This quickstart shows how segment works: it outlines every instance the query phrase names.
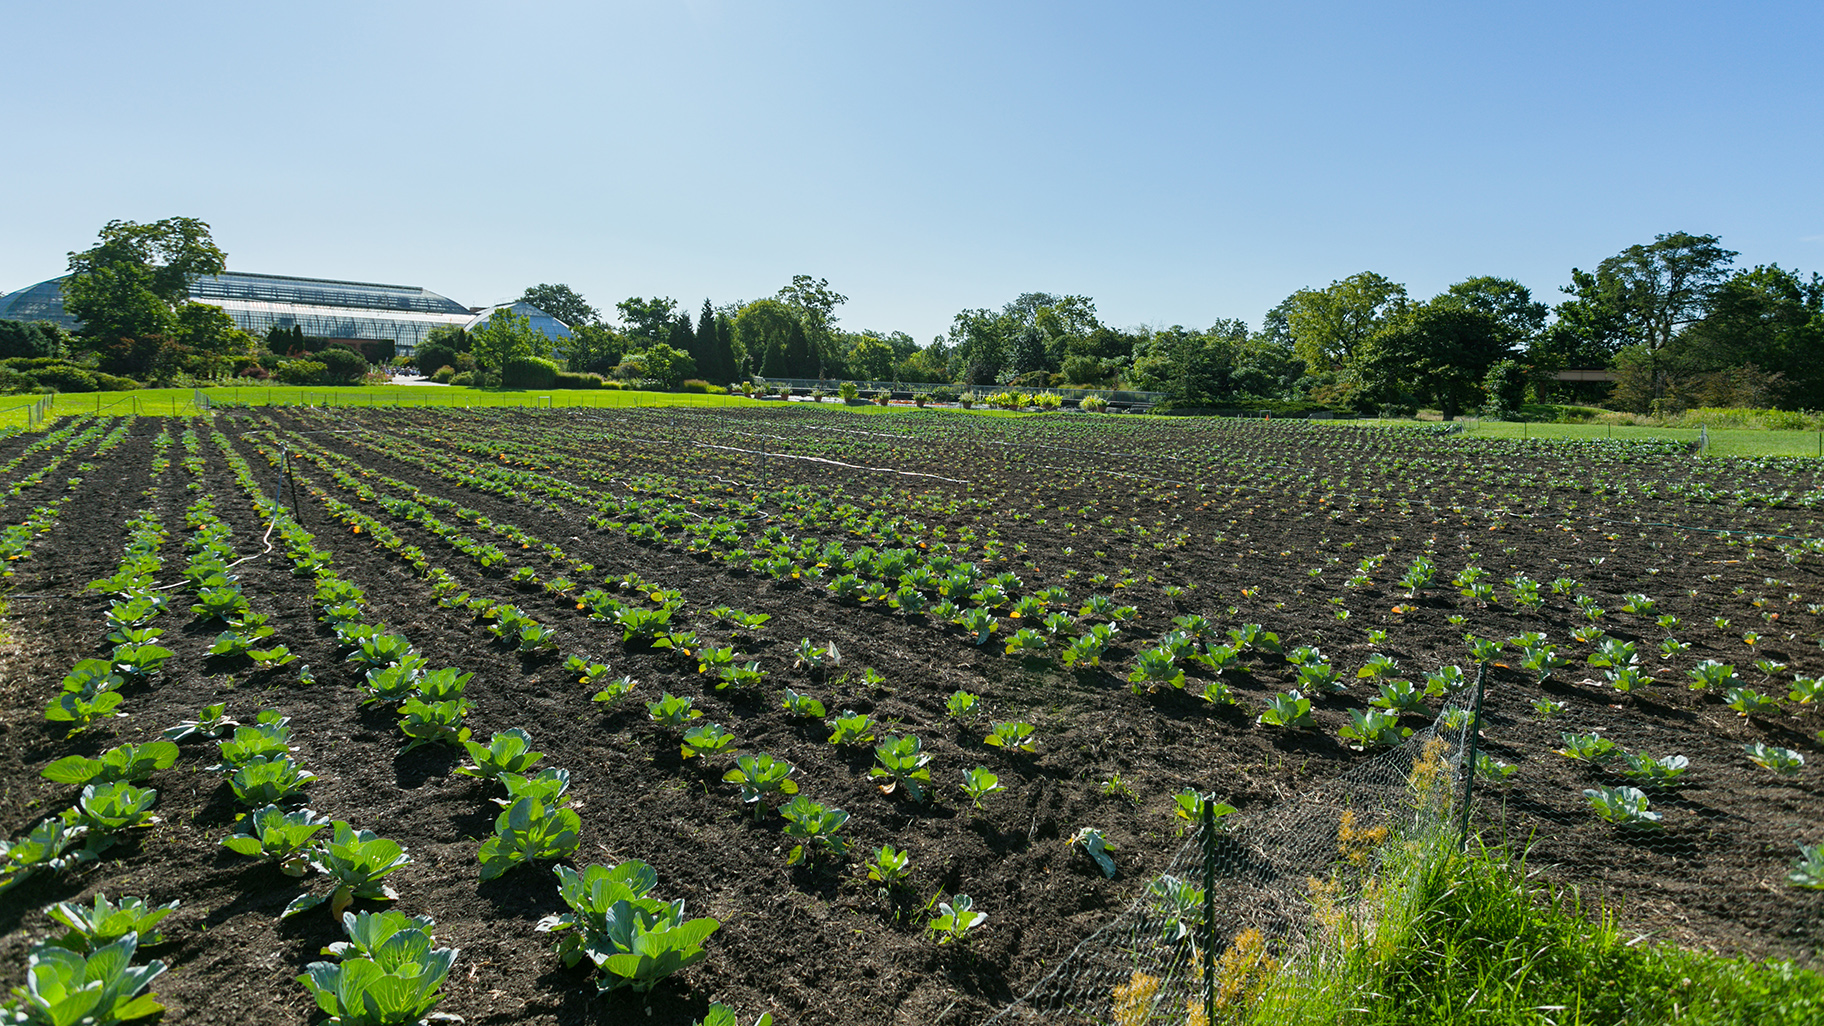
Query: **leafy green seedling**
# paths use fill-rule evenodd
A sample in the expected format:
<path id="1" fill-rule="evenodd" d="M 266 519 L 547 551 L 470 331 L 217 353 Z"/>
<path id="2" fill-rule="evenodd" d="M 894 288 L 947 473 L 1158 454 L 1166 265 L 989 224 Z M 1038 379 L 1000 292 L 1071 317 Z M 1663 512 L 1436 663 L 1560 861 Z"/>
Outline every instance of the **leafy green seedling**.
<path id="1" fill-rule="evenodd" d="M 1351 721 L 1339 729 L 1339 737 L 1357 751 L 1378 747 L 1393 747 L 1403 742 L 1412 732 L 1411 728 L 1400 727 L 1398 715 L 1380 709 L 1358 710 L 1351 709 L 1349 713 Z"/>
<path id="2" fill-rule="evenodd" d="M 1601 765 L 1616 757 L 1620 753 L 1616 743 L 1597 734 L 1582 734 L 1563 732 L 1560 737 L 1564 745 L 1556 752 L 1567 758 L 1593 765 Z"/>
<path id="3" fill-rule="evenodd" d="M 792 765 L 767 753 L 737 756 L 736 767 L 724 774 L 723 781 L 738 784 L 743 802 L 754 804 L 754 817 L 758 822 L 766 808 L 766 795 L 795 794 L 798 790 L 798 784 L 789 777 L 796 769 Z"/>
<path id="4" fill-rule="evenodd" d="M 979 766 L 971 770 L 964 771 L 962 788 L 971 800 L 973 807 L 980 809 L 984 808 L 984 799 L 990 794 L 1005 789 L 996 775 L 984 767 Z"/>
<path id="5" fill-rule="evenodd" d="M 818 852 L 827 852 L 839 856 L 846 851 L 846 843 L 835 835 L 849 818 L 849 814 L 838 808 L 826 807 L 799 794 L 779 810 L 782 817 L 788 821 L 783 833 L 800 841 L 788 855 L 788 865 L 796 865 L 808 861 Z"/>
<path id="6" fill-rule="evenodd" d="M 876 765 L 870 769 L 869 776 L 879 782 L 877 786 L 883 794 L 890 795 L 901 788 L 914 802 L 923 802 L 927 796 L 927 788 L 930 783 L 930 771 L 926 768 L 931 756 L 922 752 L 922 742 L 914 735 L 886 738 L 875 747 Z"/>
<path id="7" fill-rule="evenodd" d="M 1824 890 L 1824 844 L 1799 845 L 1799 856 L 1792 864 L 1793 868 L 1788 872 L 1786 879 L 1789 885 L 1812 890 Z"/>
<path id="8" fill-rule="evenodd" d="M 472 741 L 463 741 L 473 763 L 457 768 L 457 773 L 487 780 L 496 780 L 504 773 L 524 774 L 544 758 L 544 753 L 532 750 L 532 740 L 529 734 L 521 728 L 516 727 L 494 734 L 487 745 Z"/>
<path id="9" fill-rule="evenodd" d="M 1805 761 L 1803 755 L 1797 751 L 1781 747 L 1767 745 L 1758 741 L 1744 745 L 1743 748 L 1752 762 L 1778 775 L 1789 777 L 1796 776 L 1802 771 Z"/>
<path id="10" fill-rule="evenodd" d="M 1115 850 L 1098 829 L 1091 827 L 1081 827 L 1066 842 L 1067 846 L 1078 846 L 1092 859 L 1107 878 L 1113 878 L 1116 874 L 1117 868 L 1110 854 Z"/>
<path id="11" fill-rule="evenodd" d="M 1780 709 L 1780 702 L 1776 697 L 1763 695 L 1751 688 L 1743 687 L 1730 687 L 1726 693 L 1726 705 L 1743 717 L 1754 715 L 1769 715 L 1777 713 Z"/>
<path id="12" fill-rule="evenodd" d="M 409 854 L 395 841 L 379 837 L 370 831 L 356 830 L 344 821 L 334 821 L 332 838 L 312 850 L 309 862 L 336 884 L 328 895 L 305 894 L 292 901 L 280 916 L 285 918 L 308 910 L 326 902 L 330 904 L 332 915 L 340 916 L 355 899 L 380 900 L 397 900 L 397 894 L 390 886 L 381 882 L 383 878 L 411 861 Z"/>
<path id="13" fill-rule="evenodd" d="M 8 1022 L 26 1024 L 111 1024 L 152 1015 L 164 1010 L 152 994 L 142 993 L 167 967 L 157 959 L 144 966 L 130 965 L 137 948 L 137 938 L 129 936 L 99 948 L 87 956 L 55 945 L 39 945 L 28 954 L 25 985 L 14 989 L 14 997 L 3 1008 Z"/>
<path id="14" fill-rule="evenodd" d="M 831 745 L 858 745 L 872 742 L 875 738 L 877 725 L 869 715 L 845 709 L 841 715 L 826 721 L 826 726 L 833 730 L 828 740 Z"/>
<path id="15" fill-rule="evenodd" d="M 1018 751 L 1028 753 L 1036 753 L 1036 742 L 1031 738 L 1036 728 L 1033 724 L 1021 721 L 997 722 L 992 725 L 991 732 L 984 739 L 984 743 L 1010 751 Z"/>
<path id="16" fill-rule="evenodd" d="M 316 778 L 314 774 L 302 768 L 288 754 L 273 757 L 250 759 L 236 767 L 230 775 L 228 781 L 237 801 L 242 805 L 251 809 L 286 802 L 300 796 L 303 788 Z"/>
<path id="17" fill-rule="evenodd" d="M 601 690 L 592 696 L 592 701 L 606 704 L 611 708 L 616 705 L 632 691 L 638 682 L 628 674 L 604 683 Z"/>
<path id="18" fill-rule="evenodd" d="M 536 797 L 519 797 L 496 817 L 494 835 L 484 840 L 478 853 L 483 881 L 494 879 L 515 867 L 535 859 L 565 858 L 575 853 L 580 843 L 581 820 L 579 814 L 568 808 L 547 806 Z"/>
<path id="19" fill-rule="evenodd" d="M 331 824 L 329 819 L 317 816 L 310 808 L 288 812 L 275 805 L 269 805 L 242 816 L 237 826 L 237 832 L 222 839 L 220 844 L 241 855 L 276 861 L 287 876 L 300 877 L 309 869 L 311 842 L 317 833 Z"/>
<path id="20" fill-rule="evenodd" d="M 1311 715 L 1311 700 L 1295 692 L 1279 693 L 1268 698 L 1266 707 L 1257 718 L 1257 722 L 1267 725 L 1285 728 L 1298 728 L 1315 729 L 1316 724 Z"/>
<path id="21" fill-rule="evenodd" d="M 948 902 L 940 902 L 938 906 L 940 914 L 928 922 L 927 928 L 939 945 L 966 941 L 971 932 L 979 928 L 988 918 L 986 913 L 975 911 L 970 896 L 958 893 Z"/>
<path id="22" fill-rule="evenodd" d="M 1617 826 L 1634 829 L 1658 829 L 1661 825 L 1662 814 L 1649 810 L 1650 804 L 1645 794 L 1636 787 L 1605 787 L 1585 789 L 1583 793 L 1597 816 Z"/>
<path id="23" fill-rule="evenodd" d="M 43 778 L 53 782 L 80 786 L 92 783 L 106 783 L 118 780 L 137 782 L 146 778 L 154 771 L 168 768 L 174 764 L 179 754 L 178 746 L 167 740 L 141 744 L 123 744 L 105 751 L 96 759 L 73 755 L 54 761 L 41 771 Z"/>
<path id="24" fill-rule="evenodd" d="M 134 937 L 139 947 L 150 947 L 163 943 L 165 939 L 156 926 L 179 906 L 178 900 L 159 906 L 150 906 L 144 898 L 123 896 L 117 906 L 101 893 L 97 893 L 90 904 L 63 902 L 51 906 L 44 911 L 53 919 L 69 929 L 64 935 L 51 937 L 46 943 L 85 955 L 128 936 Z"/>
<path id="25" fill-rule="evenodd" d="M 707 754 L 734 754 L 734 735 L 713 722 L 690 728 L 684 732 L 681 748 L 682 758 L 686 759 Z"/>
<path id="26" fill-rule="evenodd" d="M 161 735 L 164 740 L 178 742 L 194 738 L 218 739 L 227 729 L 239 726 L 238 721 L 225 717 L 225 702 L 204 707 L 196 720 L 187 720 L 165 730 Z"/>
<path id="27" fill-rule="evenodd" d="M 690 698 L 682 698 L 666 692 L 659 700 L 647 703 L 649 717 L 653 722 L 667 726 L 680 726 L 692 719 L 700 717 L 703 713 L 692 708 L 694 700 Z"/>

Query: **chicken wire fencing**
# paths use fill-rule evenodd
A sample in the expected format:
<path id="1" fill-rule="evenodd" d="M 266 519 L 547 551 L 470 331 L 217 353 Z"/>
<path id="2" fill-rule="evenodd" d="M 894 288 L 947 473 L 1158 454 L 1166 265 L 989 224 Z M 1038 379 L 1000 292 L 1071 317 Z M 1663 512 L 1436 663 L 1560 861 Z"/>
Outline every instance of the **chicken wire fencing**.
<path id="1" fill-rule="evenodd" d="M 1743 956 L 1782 958 L 1816 966 L 1824 949 L 1824 891 L 1806 885 L 1801 845 L 1819 842 L 1819 790 L 1806 773 L 1701 722 L 1667 724 L 1608 705 L 1546 721 L 1519 695 L 1490 690 L 1486 663 L 1471 686 L 1448 697 L 1430 726 L 1293 801 L 1256 812 L 1214 817 L 1215 798 L 1207 798 L 1203 824 L 1121 914 L 1079 944 L 1027 993 L 986 1021 L 990 1024 L 1201 1025 L 1244 1021 L 1268 984 L 1297 987 L 1280 969 L 1301 965 L 1345 921 L 1372 921 L 1376 863 L 1389 851 L 1432 853 L 1475 837 L 1525 859 L 1526 870 L 1543 884 L 1576 887 L 1630 935 Z"/>
<path id="2" fill-rule="evenodd" d="M 1202 800 L 1200 826 L 1129 907 L 1078 946 L 1026 994 L 986 1021 L 991 1024 L 1046 1023 L 1203 1026 L 1234 1020 L 1273 972 L 1304 945 L 1313 917 L 1334 919 L 1337 906 L 1365 880 L 1380 849 L 1400 841 L 1460 830 L 1474 776 L 1464 771 L 1476 760 L 1474 721 L 1486 678 L 1479 675 L 1476 684 L 1449 697 L 1432 724 L 1291 802 L 1255 813 L 1224 814 L 1213 796 Z"/>

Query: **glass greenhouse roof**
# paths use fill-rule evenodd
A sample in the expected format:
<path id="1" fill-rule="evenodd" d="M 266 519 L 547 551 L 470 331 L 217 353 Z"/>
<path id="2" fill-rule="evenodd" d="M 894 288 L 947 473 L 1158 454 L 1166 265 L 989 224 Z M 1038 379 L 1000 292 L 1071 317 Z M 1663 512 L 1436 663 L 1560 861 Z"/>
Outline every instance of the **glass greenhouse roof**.
<path id="1" fill-rule="evenodd" d="M 192 300 L 222 307 L 241 329 L 262 337 L 272 327 L 299 327 L 310 337 L 394 341 L 406 355 L 434 328 L 445 325 L 464 327 L 475 317 L 465 305 L 420 287 L 239 272 L 227 272 L 198 279 L 189 292 Z M 64 309 L 61 292 L 61 277 L 0 297 L 0 319 L 54 322 L 71 331 L 81 324 Z"/>
<path id="2" fill-rule="evenodd" d="M 485 323 L 499 310 L 507 310 L 515 314 L 526 316 L 530 322 L 530 327 L 552 339 L 560 341 L 572 338 L 572 332 L 562 321 L 527 302 L 515 302 L 482 309 L 469 317 L 465 324 L 465 330 L 471 331 Z"/>

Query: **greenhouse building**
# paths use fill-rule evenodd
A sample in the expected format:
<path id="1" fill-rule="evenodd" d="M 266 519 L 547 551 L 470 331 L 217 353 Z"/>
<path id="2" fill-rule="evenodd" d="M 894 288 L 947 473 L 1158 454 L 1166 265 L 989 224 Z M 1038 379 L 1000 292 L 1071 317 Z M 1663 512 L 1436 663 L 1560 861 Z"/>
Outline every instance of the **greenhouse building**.
<path id="1" fill-rule="evenodd" d="M 306 337 L 360 343 L 392 340 L 400 356 L 409 356 L 435 327 L 469 328 L 485 318 L 493 309 L 473 309 L 421 287 L 239 272 L 200 277 L 190 289 L 190 300 L 222 307 L 242 330 L 263 338 L 271 328 L 299 328 Z M 0 296 L 0 320 L 49 321 L 73 331 L 80 325 L 62 306 L 61 277 Z M 511 305 L 514 312 L 531 316 L 535 328 L 558 340 L 571 335 L 563 323 L 524 303 Z"/>

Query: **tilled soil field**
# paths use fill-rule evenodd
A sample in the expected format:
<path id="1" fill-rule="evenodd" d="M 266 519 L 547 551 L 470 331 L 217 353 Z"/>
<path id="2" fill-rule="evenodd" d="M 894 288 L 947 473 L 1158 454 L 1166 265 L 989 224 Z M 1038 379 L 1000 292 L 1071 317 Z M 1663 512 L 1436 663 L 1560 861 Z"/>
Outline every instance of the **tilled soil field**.
<path id="1" fill-rule="evenodd" d="M 403 844 L 412 861 L 388 877 L 401 912 L 434 917 L 437 943 L 461 949 L 439 1007 L 472 1023 L 694 1022 L 714 1001 L 782 1023 L 977 1023 L 1020 995 L 1076 944 L 1138 895 L 1183 843 L 1174 795 L 1194 787 L 1249 813 L 1274 807 L 1366 758 L 1338 733 L 1378 692 L 1359 672 L 1379 653 L 1419 686 L 1448 664 L 1475 673 L 1465 634 L 1502 641 L 1535 631 L 1565 662 L 1544 672 L 1523 666 L 1523 641 L 1493 657 L 1481 747 L 1518 770 L 1477 798 L 1483 834 L 1531 846 L 1531 864 L 1618 901 L 1623 924 L 1657 938 L 1760 957 L 1817 958 L 1824 896 L 1784 884 L 1797 845 L 1824 841 L 1819 705 L 1788 698 L 1824 669 L 1818 475 L 1812 461 L 1717 461 L 1652 444 L 1489 443 L 1403 429 L 1064 416 L 999 419 L 911 410 L 879 417 L 798 406 L 721 411 L 395 412 L 225 409 L 204 420 L 96 421 L 34 450 L 35 434 L 0 441 L 6 487 L 51 468 L 0 510 L 9 526 L 59 500 L 12 568 L 0 691 L 5 828 L 14 839 L 73 803 L 77 789 L 39 777 L 52 760 L 146 740 L 217 702 L 244 724 L 266 708 L 288 717 L 296 761 L 315 774 L 300 804 Z M 343 933 L 325 905 L 281 920 L 288 902 L 329 885 L 222 847 L 242 812 L 210 742 L 190 739 L 175 766 L 151 774 L 158 818 L 77 868 L 36 873 L 0 894 L 9 984 L 50 926 L 44 906 L 99 893 L 181 901 L 156 949 L 168 1021 L 302 1023 L 319 1017 L 297 976 Z M 364 700 L 365 673 L 325 619 L 323 572 L 358 588 L 365 621 L 404 636 L 427 666 L 469 672 L 466 724 L 476 741 L 516 726 L 568 777 L 581 843 L 562 865 L 650 863 L 660 897 L 720 921 L 703 961 L 644 992 L 598 990 L 586 966 L 565 968 L 538 920 L 566 910 L 544 860 L 483 883 L 476 852 L 493 832 L 501 786 L 457 773 L 469 754 L 454 744 L 407 747 L 394 703 Z M 114 574 L 139 514 L 162 526 L 163 668 L 122 688 L 121 713 L 72 736 L 43 712 L 78 660 L 109 657 L 111 595 L 86 586 Z M 741 803 L 729 751 L 684 758 L 683 728 L 655 723 L 646 704 L 683 697 L 748 753 L 789 761 L 803 796 L 848 811 L 843 850 L 790 866 L 786 819 Z M 231 530 L 234 585 L 297 659 L 271 670 L 209 651 L 229 624 L 194 613 L 183 571 L 200 521 Z M 1650 792 L 1661 828 L 1624 831 L 1594 816 L 1582 791 L 1629 780 L 1556 754 L 1565 733 L 1600 734 L 1629 752 L 1689 759 L 1689 784 Z M 916 734 L 931 761 L 928 800 L 878 787 L 874 744 L 832 745 L 826 720 L 848 710 L 872 717 L 879 739 Z M 1265 699 L 1296 685 L 1296 648 L 1317 647 L 1346 689 L 1313 697 L 1314 730 L 1257 723 Z M 990 917 L 967 942 L 940 946 L 925 931 L 938 903 L 962 892 Z M 1622 694 L 1588 660 L 1604 639 L 1632 644 L 1648 683 Z M 553 632 L 550 644 L 505 643 L 490 632 L 506 605 Z M 1172 679 L 1128 680 L 1174 630 L 1188 634 Z M 910 878 L 889 891 L 864 872 L 883 844 L 909 852 Z M 1083 826 L 1102 831 L 1118 860 L 1112 880 L 1068 840 Z M 1811 763 L 1787 777 L 1751 762 L 1744 744 L 1793 749 Z M 664 648 L 613 618 L 623 608 L 669 611 Z M 1033 753 L 984 743 L 997 722 L 1032 723 Z M 765 673 L 759 684 L 719 687 L 715 650 Z M 1249 623 L 1279 639 L 1199 662 Z M 959 783 L 979 765 L 1004 785 L 975 808 Z M 1735 675 L 1696 691 L 1691 671 L 1713 660 Z M 1745 713 L 1729 707 L 1732 686 L 1779 701 Z M 822 701 L 826 717 L 791 715 L 786 689 Z M 1095 660 L 1078 640 L 1099 623 L 1114 625 Z M 622 674 L 635 684 L 618 704 L 591 697 Z M 1427 588 L 1401 582 L 1421 557 L 1437 569 Z M 978 695 L 981 716 L 951 715 L 956 692 Z M 569 655 L 611 669 L 582 684 Z"/>

